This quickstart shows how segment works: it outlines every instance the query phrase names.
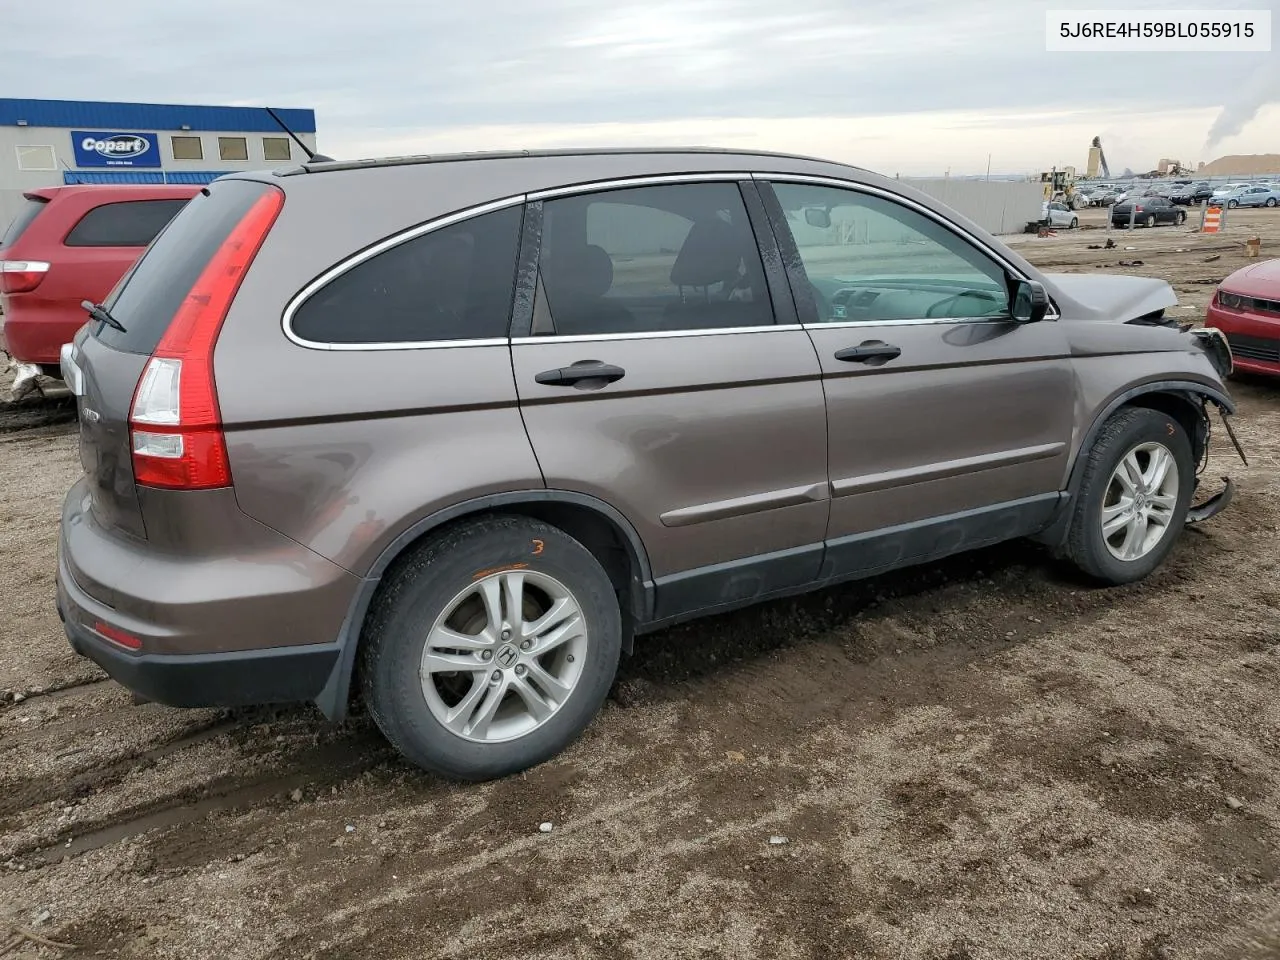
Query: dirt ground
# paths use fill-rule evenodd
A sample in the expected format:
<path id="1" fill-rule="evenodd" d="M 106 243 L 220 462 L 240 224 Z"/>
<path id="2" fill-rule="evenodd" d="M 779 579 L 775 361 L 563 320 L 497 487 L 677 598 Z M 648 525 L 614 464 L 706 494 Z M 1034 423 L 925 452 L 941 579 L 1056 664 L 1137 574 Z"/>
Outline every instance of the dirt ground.
<path id="1" fill-rule="evenodd" d="M 1087 587 L 1035 547 L 1019 544 L 670 630 L 640 641 L 600 718 L 568 753 L 521 776 L 477 787 L 445 783 L 405 767 L 363 716 L 334 728 L 309 708 L 228 712 L 141 705 L 66 648 L 53 607 L 54 548 L 60 499 L 78 471 L 74 425 L 65 405 L 0 409 L 0 956 L 158 958 L 815 958 L 1182 960 L 1280 957 L 1280 383 L 1235 382 L 1247 469 L 1219 442 L 1208 476 L 1235 476 L 1239 498 L 1224 515 L 1185 534 L 1167 565 L 1145 584 L 1105 591 Z M 1113 270 L 1174 280 L 1189 320 L 1200 316 L 1216 282 L 1245 262 L 1238 241 L 1256 231 L 1266 257 L 1280 251 L 1280 212 L 1233 212 L 1233 233 L 1215 239 L 1172 227 L 1117 235 L 1118 250 L 1088 250 L 1106 231 L 1013 238 L 1020 251 L 1050 270 Z M 9 927 L 77 948 L 74 954 L 29 938 L 5 941 Z"/>

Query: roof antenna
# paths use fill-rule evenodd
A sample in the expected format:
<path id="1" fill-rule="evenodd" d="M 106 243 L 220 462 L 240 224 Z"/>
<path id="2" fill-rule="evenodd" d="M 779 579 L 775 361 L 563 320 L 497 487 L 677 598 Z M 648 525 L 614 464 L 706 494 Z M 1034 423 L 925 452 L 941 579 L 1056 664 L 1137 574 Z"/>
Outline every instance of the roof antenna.
<path id="1" fill-rule="evenodd" d="M 331 157 L 312 151 L 284 122 L 274 109 L 265 106 L 265 109 L 276 123 L 296 142 L 306 155 L 309 162 L 335 162 Z"/>

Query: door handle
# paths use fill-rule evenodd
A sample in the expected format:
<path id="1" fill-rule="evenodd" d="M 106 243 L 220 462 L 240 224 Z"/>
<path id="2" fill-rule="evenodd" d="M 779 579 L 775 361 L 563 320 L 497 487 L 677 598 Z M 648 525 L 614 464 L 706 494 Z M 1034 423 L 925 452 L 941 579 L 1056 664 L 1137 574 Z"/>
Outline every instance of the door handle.
<path id="1" fill-rule="evenodd" d="M 620 367 L 598 361 L 589 360 L 577 362 L 567 367 L 556 368 L 538 373 L 534 379 L 538 384 L 561 386 L 575 385 L 582 381 L 593 380 L 600 380 L 607 384 L 618 380 L 625 376 L 625 370 Z"/>
<path id="2" fill-rule="evenodd" d="M 834 355 L 837 360 L 848 362 L 855 362 L 880 365 L 901 355 L 901 349 L 897 346 L 876 340 L 870 340 L 856 346 L 838 350 Z"/>

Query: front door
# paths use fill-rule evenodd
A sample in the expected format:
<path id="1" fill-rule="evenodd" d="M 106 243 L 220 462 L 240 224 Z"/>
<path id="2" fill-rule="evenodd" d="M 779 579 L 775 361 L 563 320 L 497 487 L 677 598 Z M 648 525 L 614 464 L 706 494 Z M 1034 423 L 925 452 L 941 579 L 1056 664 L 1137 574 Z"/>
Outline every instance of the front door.
<path id="1" fill-rule="evenodd" d="M 1009 318 L 1009 276 L 992 254 L 933 215 L 889 195 L 842 186 L 776 180 L 763 190 L 775 229 L 791 267 L 797 303 L 822 365 L 829 420 L 829 467 L 832 495 L 826 577 L 873 571 L 1035 531 L 1051 516 L 1066 469 L 1072 428 L 1074 381 L 1062 325 L 1052 320 L 1020 325 Z"/>
<path id="2" fill-rule="evenodd" d="M 818 575 L 828 511 L 825 411 L 819 365 L 810 340 L 797 322 L 776 257 L 768 280 L 739 183 L 725 182 L 663 182 L 547 198 L 529 206 L 528 218 L 541 218 L 538 290 L 527 332 L 513 328 L 512 352 L 519 398 L 529 435 L 548 487 L 590 494 L 627 516 L 645 544 L 656 582 L 656 619 L 748 599 L 810 582 Z"/>

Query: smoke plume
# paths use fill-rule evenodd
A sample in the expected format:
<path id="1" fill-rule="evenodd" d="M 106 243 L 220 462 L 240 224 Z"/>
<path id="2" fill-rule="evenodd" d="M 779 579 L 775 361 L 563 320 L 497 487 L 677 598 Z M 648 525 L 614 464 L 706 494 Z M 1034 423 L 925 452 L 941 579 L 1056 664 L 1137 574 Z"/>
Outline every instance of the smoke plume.
<path id="1" fill-rule="evenodd" d="M 1226 139 L 1240 133 L 1248 123 L 1252 121 L 1262 107 L 1269 103 L 1280 100 L 1280 56 L 1273 54 L 1266 56 L 1243 86 L 1235 99 L 1225 104 L 1209 131 L 1205 149 L 1211 149 Z"/>

